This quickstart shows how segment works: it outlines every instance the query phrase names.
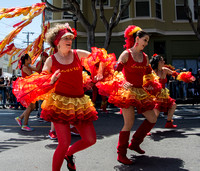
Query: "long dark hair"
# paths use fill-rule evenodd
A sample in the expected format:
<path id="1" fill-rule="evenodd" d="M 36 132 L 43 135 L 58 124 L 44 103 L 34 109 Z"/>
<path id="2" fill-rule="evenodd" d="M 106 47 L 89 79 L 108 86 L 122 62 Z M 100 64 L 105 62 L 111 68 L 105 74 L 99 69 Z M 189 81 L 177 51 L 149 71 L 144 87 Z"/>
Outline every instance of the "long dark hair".
<path id="1" fill-rule="evenodd" d="M 20 60 L 21 60 L 21 65 L 20 69 L 22 69 L 23 65 L 25 64 L 25 60 L 26 60 L 31 57 L 27 54 L 26 54 L 22 56 Z"/>
<path id="2" fill-rule="evenodd" d="M 158 65 L 159 61 L 163 58 L 161 55 L 155 54 L 151 57 L 150 62 L 151 66 L 153 70 L 158 69 Z"/>

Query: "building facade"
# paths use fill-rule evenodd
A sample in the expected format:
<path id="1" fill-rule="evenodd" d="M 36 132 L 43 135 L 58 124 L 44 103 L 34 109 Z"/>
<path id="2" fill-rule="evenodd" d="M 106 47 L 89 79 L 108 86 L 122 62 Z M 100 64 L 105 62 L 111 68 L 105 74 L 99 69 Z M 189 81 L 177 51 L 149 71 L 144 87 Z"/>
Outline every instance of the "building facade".
<path id="1" fill-rule="evenodd" d="M 12 77 L 14 75 L 20 75 L 20 70 L 15 68 L 17 68 L 18 61 L 17 63 L 16 61 L 13 65 L 9 66 L 8 67 L 9 60 L 9 56 L 6 54 L 0 58 L 0 76 L 7 77 Z M 15 56 L 12 58 L 15 59 Z"/>
<path id="2" fill-rule="evenodd" d="M 124 12 L 118 25 L 113 30 L 111 42 L 107 53 L 115 53 L 117 58 L 123 50 L 124 40 L 123 34 L 125 29 L 128 25 L 136 25 L 140 27 L 144 30 L 151 34 L 149 45 L 143 50 L 151 57 L 154 53 L 161 54 L 165 58 L 168 64 L 172 64 L 174 66 L 178 69 L 186 68 L 187 69 L 192 68 L 194 73 L 196 73 L 198 68 L 200 68 L 200 42 L 195 35 L 187 19 L 184 9 L 184 0 L 132 0 L 128 9 Z M 86 38 L 86 33 L 84 29 L 81 25 L 79 21 L 73 21 L 73 16 L 66 12 L 60 12 L 58 13 L 48 13 L 48 20 L 50 20 L 51 25 L 58 23 L 62 23 L 69 22 L 72 27 L 73 27 L 75 23 L 78 31 L 77 46 L 79 48 L 87 49 Z M 105 35 L 105 30 L 103 24 L 98 16 L 96 31 L 95 29 L 95 46 L 99 47 L 103 47 Z M 84 0 L 78 0 L 79 3 L 84 15 L 88 20 L 88 21 L 92 21 L 92 17 L 91 6 L 90 1 Z M 115 3 L 115 0 L 105 0 L 104 8 L 106 17 L 111 17 L 113 12 L 113 7 Z M 66 0 L 52 0 L 48 2 L 50 2 L 54 5 L 58 7 L 65 7 L 68 5 Z M 195 13 L 193 1 L 189 1 L 189 5 L 192 11 L 193 18 L 194 22 L 197 22 L 197 14 Z M 120 6 L 121 8 L 127 0 L 122 0 Z M 97 5 L 97 12 L 99 15 L 99 8 Z"/>

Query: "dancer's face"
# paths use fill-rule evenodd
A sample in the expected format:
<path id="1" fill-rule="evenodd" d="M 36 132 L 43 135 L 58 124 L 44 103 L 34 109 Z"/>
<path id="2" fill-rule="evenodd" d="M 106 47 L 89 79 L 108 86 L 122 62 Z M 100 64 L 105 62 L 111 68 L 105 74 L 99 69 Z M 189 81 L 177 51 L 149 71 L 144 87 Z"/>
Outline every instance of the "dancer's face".
<path id="1" fill-rule="evenodd" d="M 66 36 L 68 37 L 61 38 L 59 42 L 58 47 L 60 51 L 65 52 L 70 50 L 72 46 L 72 42 L 73 38 L 70 36 Z"/>
<path id="2" fill-rule="evenodd" d="M 137 41 L 138 45 L 138 48 L 142 50 L 148 45 L 149 40 L 149 36 L 147 35 L 144 36 L 140 38 L 138 36 L 138 43 Z"/>
<path id="3" fill-rule="evenodd" d="M 30 57 L 29 56 L 26 60 L 25 58 L 25 63 L 29 65 L 30 63 L 31 65 L 32 61 Z"/>
<path id="4" fill-rule="evenodd" d="M 163 57 L 162 56 L 159 62 L 158 61 L 158 66 L 163 67 L 165 63 L 165 62 Z"/>

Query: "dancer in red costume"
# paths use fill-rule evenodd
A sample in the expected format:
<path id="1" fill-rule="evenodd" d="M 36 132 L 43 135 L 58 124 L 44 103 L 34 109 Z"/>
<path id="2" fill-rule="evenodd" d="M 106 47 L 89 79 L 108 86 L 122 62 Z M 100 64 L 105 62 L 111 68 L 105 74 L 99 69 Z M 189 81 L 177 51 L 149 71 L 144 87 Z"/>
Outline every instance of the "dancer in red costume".
<path id="1" fill-rule="evenodd" d="M 163 57 L 157 54 L 154 54 L 150 60 L 150 65 L 151 63 L 152 68 L 159 77 L 159 80 L 162 86 L 161 94 L 160 92 L 156 97 L 156 104 L 154 110 L 156 114 L 157 118 L 159 116 L 160 112 L 166 112 L 167 114 L 167 121 L 165 125 L 165 128 L 175 128 L 178 126 L 173 124 L 173 115 L 175 111 L 176 107 L 176 105 L 175 100 L 170 97 L 169 95 L 169 91 L 166 87 L 165 89 L 165 85 L 167 82 L 167 75 L 178 76 L 179 74 L 175 71 L 171 69 L 165 65 L 165 62 Z M 188 82 L 194 81 L 194 78 L 191 74 L 191 77 L 187 77 L 185 81 Z M 183 73 L 180 74 L 181 75 L 183 75 Z M 184 74 L 186 74 L 185 72 Z"/>
<path id="2" fill-rule="evenodd" d="M 24 80 L 18 80 L 14 86 L 16 90 L 24 86 L 17 86 L 23 83 L 28 87 L 29 85 L 32 90 L 24 96 L 22 95 L 20 90 L 17 98 L 26 99 L 26 103 L 40 99 L 43 97 L 45 99 L 42 105 L 42 110 L 41 117 L 54 124 L 58 140 L 58 145 L 54 153 L 52 167 L 52 171 L 59 171 L 65 158 L 67 161 L 67 166 L 70 171 L 75 171 L 76 169 L 73 159 L 74 154 L 91 146 L 96 143 L 96 133 L 94 128 L 93 121 L 98 119 L 97 112 L 89 96 L 84 95 L 84 90 L 81 60 L 83 58 L 87 58 L 91 53 L 87 51 L 78 49 L 76 50 L 71 48 L 73 39 L 76 37 L 76 30 L 71 28 L 68 24 L 59 24 L 49 30 L 46 36 L 47 42 L 55 49 L 56 53 L 48 58 L 45 63 L 41 75 L 34 75 L 28 79 Z M 70 146 L 71 141 L 70 124 L 74 125 L 80 133 L 81 139 Z M 102 75 L 98 75 L 96 79 L 101 79 Z"/>
<path id="3" fill-rule="evenodd" d="M 24 78 L 32 74 L 34 70 L 38 72 L 41 66 L 41 63 L 36 66 L 37 67 L 30 65 L 32 61 L 31 60 L 30 56 L 27 54 L 26 54 L 22 56 L 20 60 L 20 66 L 19 66 L 21 70 L 22 77 Z M 20 116 L 15 118 L 16 121 L 21 128 L 22 130 L 27 131 L 33 131 L 33 127 L 32 129 L 28 124 L 28 121 L 30 114 L 35 108 L 35 104 L 33 103 L 32 102 Z M 22 119 L 24 119 L 23 124 L 22 123 Z"/>
<path id="4" fill-rule="evenodd" d="M 145 32 L 139 27 L 132 25 L 125 30 L 126 46 L 125 44 L 126 50 L 122 52 L 115 67 L 116 71 L 119 71 L 119 73 L 115 72 L 113 76 L 113 82 L 106 85 L 106 83 L 102 83 L 99 87 L 99 89 L 107 89 L 110 95 L 107 102 L 112 103 L 118 107 L 122 108 L 122 112 L 124 120 L 124 125 L 119 135 L 119 139 L 117 149 L 118 156 L 117 159 L 121 163 L 130 165 L 134 163 L 126 156 L 128 148 L 142 154 L 146 152 L 140 148 L 140 145 L 143 141 L 146 135 L 154 126 L 157 120 L 157 118 L 153 110 L 155 104 L 149 93 L 143 88 L 143 76 L 147 74 L 151 74 L 152 70 L 149 64 L 148 56 L 142 51 L 148 44 L 149 38 L 149 34 Z M 145 118 L 144 122 L 140 126 L 136 131 L 132 137 L 130 145 L 129 142 L 130 131 L 132 128 L 134 123 L 135 117 L 135 106 L 137 109 L 138 113 L 142 113 Z M 121 77 L 125 77 L 124 81 Z"/>

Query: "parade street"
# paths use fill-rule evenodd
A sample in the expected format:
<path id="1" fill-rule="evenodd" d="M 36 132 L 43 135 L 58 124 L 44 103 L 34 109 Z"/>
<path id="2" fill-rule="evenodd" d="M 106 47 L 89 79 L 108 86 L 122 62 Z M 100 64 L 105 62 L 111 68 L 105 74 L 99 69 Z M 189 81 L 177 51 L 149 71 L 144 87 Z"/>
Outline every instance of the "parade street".
<path id="1" fill-rule="evenodd" d="M 123 125 L 123 117 L 119 113 L 119 108 L 108 107 L 108 113 L 103 113 L 99 112 L 99 119 L 94 122 L 97 135 L 97 140 L 96 144 L 89 148 L 75 154 L 75 159 L 77 171 L 110 171 L 114 170 L 119 171 L 196 171 L 200 170 L 200 105 L 196 104 L 195 105 L 187 104 L 181 105 L 179 104 L 175 112 L 174 119 L 174 124 L 178 125 L 178 128 L 174 129 L 168 129 L 164 128 L 167 117 L 161 114 L 155 126 L 151 131 L 152 135 L 145 138 L 144 142 L 141 144 L 141 148 L 147 152 L 143 155 L 137 154 L 136 152 L 129 150 L 127 156 L 134 161 L 134 165 L 123 165 L 117 162 L 117 145 L 119 133 Z M 34 128 L 34 132 L 26 132 L 21 130 L 14 119 L 15 117 L 20 115 L 24 111 L 22 110 L 0 109 L 0 171 L 51 171 L 52 157 L 58 143 L 57 141 L 50 140 L 47 136 L 50 129 L 50 123 L 46 122 L 38 122 L 36 115 L 37 111 L 32 111 L 29 121 L 30 126 Z M 144 119 L 141 115 L 136 114 L 135 123 L 131 133 L 131 136 Z M 65 160 L 61 170 L 64 171 L 68 171 Z M 72 135 L 72 142 L 76 141 L 81 137 Z"/>

